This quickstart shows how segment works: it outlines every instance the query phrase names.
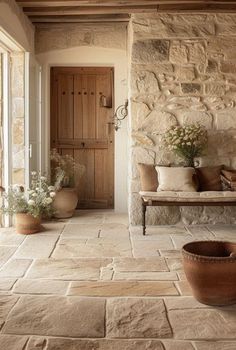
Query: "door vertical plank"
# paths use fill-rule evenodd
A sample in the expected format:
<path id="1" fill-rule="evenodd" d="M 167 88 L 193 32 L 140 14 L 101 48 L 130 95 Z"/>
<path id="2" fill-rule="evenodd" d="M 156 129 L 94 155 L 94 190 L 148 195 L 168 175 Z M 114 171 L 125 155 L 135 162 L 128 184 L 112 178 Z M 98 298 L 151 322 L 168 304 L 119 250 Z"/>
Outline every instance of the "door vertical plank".
<path id="1" fill-rule="evenodd" d="M 82 79 L 83 83 L 82 82 L 83 94 L 83 137 L 84 139 L 88 138 L 93 139 L 95 138 L 95 120 L 96 116 L 95 105 L 95 92 L 96 94 L 95 76 L 86 74 L 84 74 Z"/>
<path id="2" fill-rule="evenodd" d="M 95 172 L 94 169 L 95 165 L 94 160 L 94 150 L 92 149 L 82 149 L 78 150 L 78 149 L 74 151 L 74 153 L 75 161 L 85 166 L 85 172 L 81 178 L 76 180 L 76 188 L 78 189 L 79 205 L 80 207 L 89 208 L 89 205 L 90 201 L 94 199 Z"/>
<path id="3" fill-rule="evenodd" d="M 74 91 L 73 90 L 73 75 L 63 75 L 59 74 L 58 77 L 58 135 L 59 139 L 73 139 L 73 122 L 74 114 L 73 99 L 74 101 L 73 95 Z"/>
<path id="4" fill-rule="evenodd" d="M 75 75 L 74 76 L 74 139 L 82 139 L 83 137 L 83 109 L 82 98 L 83 94 L 82 87 L 82 76 L 81 74 L 77 74 Z"/>
<path id="5" fill-rule="evenodd" d="M 108 128 L 108 123 L 112 121 L 112 108 L 103 107 L 101 104 L 101 100 L 102 96 L 106 97 L 107 101 L 111 101 L 112 96 L 111 95 L 111 87 L 110 78 L 109 74 L 104 74 L 102 75 L 97 75 L 96 80 L 97 91 L 98 91 L 96 102 L 96 138 L 101 139 L 107 138 Z"/>
<path id="6" fill-rule="evenodd" d="M 95 198 L 98 202 L 99 200 L 103 201 L 106 200 L 106 206 L 108 205 L 109 195 L 109 176 L 108 161 L 107 163 L 108 157 L 108 150 L 106 149 L 100 150 L 102 149 L 99 149 L 95 150 Z"/>

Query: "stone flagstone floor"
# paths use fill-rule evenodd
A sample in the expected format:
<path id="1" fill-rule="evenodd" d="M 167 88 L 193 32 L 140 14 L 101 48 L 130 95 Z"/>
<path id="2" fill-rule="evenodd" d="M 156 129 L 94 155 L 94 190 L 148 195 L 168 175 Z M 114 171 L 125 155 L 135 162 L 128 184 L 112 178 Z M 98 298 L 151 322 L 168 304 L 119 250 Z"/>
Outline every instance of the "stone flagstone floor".
<path id="1" fill-rule="evenodd" d="M 146 237 L 142 236 L 141 227 L 132 227 L 128 230 L 128 221 L 125 215 L 115 214 L 111 211 L 79 211 L 75 217 L 67 221 L 47 223 L 42 233 L 29 236 L 17 235 L 13 229 L 1 229 L 0 236 L 0 350 L 178 350 L 236 350 L 236 306 L 219 308 L 202 305 L 193 299 L 182 269 L 180 249 L 185 242 L 201 239 L 223 239 L 236 241 L 236 226 L 170 226 L 148 227 Z"/>

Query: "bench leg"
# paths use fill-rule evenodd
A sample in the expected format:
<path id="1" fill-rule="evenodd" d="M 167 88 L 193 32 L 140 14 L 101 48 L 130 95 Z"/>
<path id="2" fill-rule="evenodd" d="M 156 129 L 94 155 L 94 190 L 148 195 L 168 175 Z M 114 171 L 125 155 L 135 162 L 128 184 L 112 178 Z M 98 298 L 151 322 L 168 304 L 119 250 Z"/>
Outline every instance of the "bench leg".
<path id="1" fill-rule="evenodd" d="M 146 206 L 143 202 L 142 205 L 142 219 L 143 235 L 147 234 L 146 233 Z"/>

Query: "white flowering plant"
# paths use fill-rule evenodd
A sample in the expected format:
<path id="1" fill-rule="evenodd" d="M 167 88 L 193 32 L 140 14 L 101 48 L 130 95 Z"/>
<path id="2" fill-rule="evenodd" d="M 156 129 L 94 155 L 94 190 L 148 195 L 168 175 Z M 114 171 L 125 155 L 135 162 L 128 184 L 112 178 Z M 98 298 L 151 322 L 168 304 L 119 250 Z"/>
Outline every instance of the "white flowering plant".
<path id="1" fill-rule="evenodd" d="M 14 185 L 10 186 L 7 190 L 3 192 L 3 200 L 2 211 L 7 214 L 12 215 L 16 213 L 25 213 L 30 214 L 35 217 L 51 217 L 53 213 L 52 203 L 55 196 L 56 195 L 54 186 L 48 185 L 47 178 L 38 173 L 34 171 L 31 174 L 31 184 L 30 188 L 25 190 L 23 186 L 18 185 Z"/>
<path id="2" fill-rule="evenodd" d="M 84 174 L 85 170 L 85 166 L 80 164 L 77 161 L 76 163 L 74 159 L 71 155 L 65 154 L 67 155 L 60 155 L 57 151 L 56 149 L 52 149 L 51 152 L 51 157 L 52 182 L 54 183 L 56 190 L 58 190 L 63 187 L 74 187 L 75 183 L 75 176 L 78 181 L 83 174 Z"/>
<path id="3" fill-rule="evenodd" d="M 164 134 L 163 138 L 163 142 L 164 146 L 168 148 L 168 150 L 175 152 L 179 157 L 183 158 L 187 166 L 194 167 L 194 159 L 202 155 L 206 147 L 208 138 L 207 131 L 204 127 L 197 123 L 197 124 L 186 125 L 182 127 L 176 126 L 171 128 Z"/>

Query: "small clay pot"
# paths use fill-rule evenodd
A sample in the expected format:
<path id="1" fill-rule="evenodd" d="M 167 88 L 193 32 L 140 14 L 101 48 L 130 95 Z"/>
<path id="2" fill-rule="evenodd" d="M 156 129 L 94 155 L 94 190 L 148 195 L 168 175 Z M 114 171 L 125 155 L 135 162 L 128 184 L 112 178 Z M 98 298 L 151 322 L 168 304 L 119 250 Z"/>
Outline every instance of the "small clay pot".
<path id="1" fill-rule="evenodd" d="M 182 249 L 184 270 L 188 281 L 192 289 L 194 297 L 201 303 L 209 305 L 228 305 L 236 303 L 236 243 L 217 241 L 196 241 L 184 245 Z"/>
<path id="2" fill-rule="evenodd" d="M 63 188 L 57 192 L 53 202 L 53 208 L 55 211 L 54 217 L 58 218 L 69 218 L 73 216 L 76 207 L 78 202 L 78 197 L 77 192 L 75 188 Z"/>
<path id="3" fill-rule="evenodd" d="M 31 214 L 23 213 L 18 213 L 16 214 L 15 215 L 15 225 L 17 233 L 28 235 L 29 234 L 33 234 L 41 231 L 41 218 L 39 217 L 34 218 Z"/>

